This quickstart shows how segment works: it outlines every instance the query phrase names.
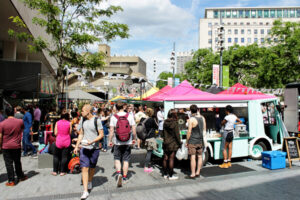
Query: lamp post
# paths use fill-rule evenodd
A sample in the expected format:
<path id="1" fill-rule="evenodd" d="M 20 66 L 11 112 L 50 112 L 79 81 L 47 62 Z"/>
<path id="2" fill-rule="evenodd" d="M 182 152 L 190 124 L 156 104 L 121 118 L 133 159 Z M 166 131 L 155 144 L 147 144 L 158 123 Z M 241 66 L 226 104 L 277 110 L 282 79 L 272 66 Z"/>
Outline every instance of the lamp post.
<path id="1" fill-rule="evenodd" d="M 68 66 L 67 65 L 65 66 L 66 70 L 66 112 L 68 109 Z"/>
<path id="2" fill-rule="evenodd" d="M 156 88 L 156 61 L 155 59 L 153 65 L 154 79 L 154 85 Z"/>
<path id="3" fill-rule="evenodd" d="M 218 29 L 218 51 L 220 51 L 220 59 L 219 76 L 219 86 L 222 87 L 223 85 L 223 80 L 221 79 L 223 79 L 222 75 L 223 77 L 223 69 L 222 56 L 224 48 L 224 27 L 222 23 L 222 16 L 220 12 L 220 27 Z"/>
<path id="4" fill-rule="evenodd" d="M 175 42 L 173 45 L 173 51 L 171 53 L 170 62 L 171 60 L 172 75 L 172 87 L 175 87 Z"/>

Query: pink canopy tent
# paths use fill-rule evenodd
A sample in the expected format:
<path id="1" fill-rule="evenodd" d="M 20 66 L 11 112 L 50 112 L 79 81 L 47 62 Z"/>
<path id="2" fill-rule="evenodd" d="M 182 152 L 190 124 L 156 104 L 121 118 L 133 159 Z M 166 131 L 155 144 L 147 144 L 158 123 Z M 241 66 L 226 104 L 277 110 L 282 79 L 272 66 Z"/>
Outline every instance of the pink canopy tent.
<path id="1" fill-rule="evenodd" d="M 176 87 L 171 89 L 170 90 L 155 97 L 146 99 L 149 101 L 163 101 L 167 98 L 182 97 L 184 98 L 187 95 L 192 95 L 190 96 L 197 95 L 213 95 L 213 94 L 201 91 L 201 90 L 195 88 L 186 80 L 184 81 Z"/>
<path id="2" fill-rule="evenodd" d="M 145 98 L 142 99 L 144 100 L 148 100 L 150 98 L 154 98 L 162 94 L 163 94 L 172 89 L 173 88 L 168 85 L 164 87 L 157 92 Z"/>
<path id="3" fill-rule="evenodd" d="M 238 95 L 264 95 L 266 94 L 253 90 L 255 89 L 251 89 L 239 83 L 237 83 L 231 87 L 230 88 L 219 93 L 217 95 L 231 94 Z"/>
<path id="4" fill-rule="evenodd" d="M 234 95 L 211 95 L 205 95 L 201 94 L 203 95 L 187 95 L 174 97 L 170 97 L 163 99 L 166 101 L 239 101 L 243 100 L 247 101 L 248 100 L 252 100 L 267 99 L 276 98 L 275 96 L 271 95 L 261 95 L 257 94 L 249 95 L 238 95 L 240 94 Z"/>

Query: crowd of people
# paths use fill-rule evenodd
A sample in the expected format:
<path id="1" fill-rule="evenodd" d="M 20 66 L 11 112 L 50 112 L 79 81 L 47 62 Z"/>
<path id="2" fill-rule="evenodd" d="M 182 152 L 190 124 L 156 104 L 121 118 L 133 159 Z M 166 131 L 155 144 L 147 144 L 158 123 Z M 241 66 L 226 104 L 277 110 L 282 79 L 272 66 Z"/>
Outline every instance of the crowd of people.
<path id="1" fill-rule="evenodd" d="M 14 186 L 19 182 L 27 179 L 22 170 L 21 160 L 21 156 L 30 156 L 33 158 L 37 158 L 37 148 L 32 143 L 33 135 L 39 135 L 44 146 L 41 150 L 39 147 L 39 153 L 51 152 L 53 155 L 53 170 L 51 174 L 54 176 L 64 176 L 69 172 L 68 163 L 72 157 L 72 154 L 79 157 L 82 179 L 83 188 L 84 190 L 81 199 L 85 199 L 89 196 L 89 192 L 92 188 L 92 182 L 100 151 L 106 152 L 110 148 L 113 154 L 114 164 L 116 172 L 117 187 L 122 187 L 122 185 L 128 181 L 128 169 L 131 156 L 131 151 L 132 147 L 138 149 L 142 148 L 146 150 L 144 166 L 144 172 L 149 173 L 153 171 L 153 167 L 151 161 L 152 151 L 157 149 L 157 136 L 163 140 L 163 148 L 164 152 L 163 159 L 162 174 L 163 178 L 170 180 L 174 180 L 178 179 L 173 170 L 174 166 L 175 155 L 177 151 L 182 145 L 182 141 L 180 135 L 180 126 L 179 119 L 182 113 L 188 117 L 186 125 L 187 130 L 186 145 L 190 159 L 191 174 L 187 177 L 193 179 L 200 176 L 200 172 L 202 165 L 202 154 L 207 145 L 206 138 L 206 122 L 204 117 L 200 115 L 199 110 L 196 105 L 192 105 L 187 112 L 182 109 L 178 110 L 172 109 L 168 111 L 166 120 L 163 105 L 154 109 L 141 105 L 137 107 L 119 102 L 113 106 L 108 104 L 104 104 L 100 106 L 87 104 L 83 106 L 80 111 L 76 108 L 67 110 L 62 108 L 57 115 L 54 109 L 42 113 L 38 105 L 21 107 L 9 108 L 5 110 L 6 116 L 0 124 L 0 150 L 2 150 L 8 177 L 7 186 Z M 228 117 L 221 123 L 225 126 L 226 134 L 230 136 L 224 138 L 224 163 L 219 167 L 226 168 L 231 167 L 230 162 L 232 148 L 232 141 L 231 132 L 235 121 L 238 118 L 232 114 L 232 106 L 226 106 Z M 141 136 L 141 131 L 147 135 Z M 229 151 L 228 157 L 226 149 Z M 15 171 L 17 176 L 15 180 Z"/>

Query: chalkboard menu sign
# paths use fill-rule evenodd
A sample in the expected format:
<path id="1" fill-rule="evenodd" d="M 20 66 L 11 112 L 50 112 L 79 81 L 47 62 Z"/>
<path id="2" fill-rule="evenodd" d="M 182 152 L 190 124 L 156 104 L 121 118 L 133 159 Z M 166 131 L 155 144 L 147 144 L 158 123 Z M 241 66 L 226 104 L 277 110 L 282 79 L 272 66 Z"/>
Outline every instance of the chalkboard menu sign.
<path id="1" fill-rule="evenodd" d="M 300 155 L 298 139 L 295 137 L 290 137 L 288 138 L 284 138 L 283 149 L 283 151 L 286 151 L 288 156 L 289 164 L 290 169 L 291 167 L 292 161 L 295 160 L 300 160 Z"/>

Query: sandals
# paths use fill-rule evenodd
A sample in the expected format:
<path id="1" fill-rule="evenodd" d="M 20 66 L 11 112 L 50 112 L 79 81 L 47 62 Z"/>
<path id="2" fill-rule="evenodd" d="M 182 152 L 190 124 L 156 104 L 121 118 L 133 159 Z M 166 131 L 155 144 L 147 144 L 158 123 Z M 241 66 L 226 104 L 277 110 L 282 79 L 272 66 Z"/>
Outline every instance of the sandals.
<path id="1" fill-rule="evenodd" d="M 65 176 L 67 174 L 65 173 L 60 173 L 60 176 Z"/>
<path id="2" fill-rule="evenodd" d="M 54 176 L 55 176 L 59 175 L 55 172 L 50 173 Z"/>

